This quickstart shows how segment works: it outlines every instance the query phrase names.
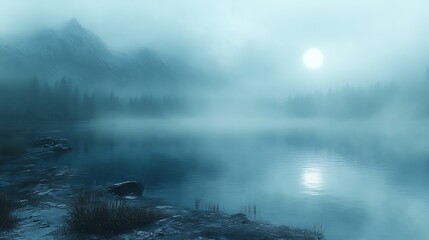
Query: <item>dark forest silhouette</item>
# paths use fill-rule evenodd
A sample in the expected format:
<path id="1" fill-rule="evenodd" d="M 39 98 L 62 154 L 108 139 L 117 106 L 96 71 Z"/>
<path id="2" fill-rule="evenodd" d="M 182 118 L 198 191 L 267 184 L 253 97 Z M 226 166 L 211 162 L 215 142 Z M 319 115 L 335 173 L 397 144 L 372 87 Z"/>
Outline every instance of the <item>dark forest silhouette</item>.
<path id="1" fill-rule="evenodd" d="M 15 85 L 0 86 L 0 120 L 59 120 L 63 121 L 88 120 L 104 116 L 122 114 L 141 116 L 147 115 L 156 116 L 175 113 L 184 111 L 182 99 L 167 97 L 155 97 L 147 95 L 122 99 L 112 91 L 109 94 L 101 92 L 93 92 L 83 91 L 74 85 L 71 79 L 64 77 L 60 80 L 56 81 L 52 84 L 39 80 L 36 76 L 31 80 Z"/>

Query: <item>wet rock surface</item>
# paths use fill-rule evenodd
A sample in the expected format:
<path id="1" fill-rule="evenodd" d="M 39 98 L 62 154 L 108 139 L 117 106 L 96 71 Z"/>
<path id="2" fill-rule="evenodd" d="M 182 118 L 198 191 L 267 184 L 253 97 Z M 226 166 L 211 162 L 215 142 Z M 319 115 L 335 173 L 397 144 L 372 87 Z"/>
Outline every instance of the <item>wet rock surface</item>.
<path id="1" fill-rule="evenodd" d="M 13 213 L 20 219 L 16 227 L 9 231 L 0 232 L 0 239 L 51 239 L 45 237 L 52 232 L 63 226 L 68 209 L 67 205 L 71 196 L 73 196 L 75 189 L 80 187 L 77 185 L 74 186 L 69 183 L 70 178 L 77 176 L 77 170 L 69 167 L 49 167 L 38 164 L 29 164 L 21 166 L 17 164 L 7 168 L 3 168 L 7 166 L 0 166 L 1 171 L 0 178 L 11 180 L 8 182 L 3 182 L 0 186 L 1 190 L 6 192 L 18 202 L 21 206 Z"/>
<path id="2" fill-rule="evenodd" d="M 145 230 L 137 230 L 131 235 L 125 236 L 121 239 L 213 239 L 250 239 L 248 240 L 267 239 L 313 240 L 320 239 L 322 236 L 312 232 L 304 230 L 293 229 L 285 226 L 277 226 L 267 223 L 255 222 L 249 221 L 244 214 L 229 215 L 221 212 L 212 212 L 192 210 L 193 211 L 180 210 L 172 208 L 168 210 L 174 214 L 157 222 L 152 227 Z"/>

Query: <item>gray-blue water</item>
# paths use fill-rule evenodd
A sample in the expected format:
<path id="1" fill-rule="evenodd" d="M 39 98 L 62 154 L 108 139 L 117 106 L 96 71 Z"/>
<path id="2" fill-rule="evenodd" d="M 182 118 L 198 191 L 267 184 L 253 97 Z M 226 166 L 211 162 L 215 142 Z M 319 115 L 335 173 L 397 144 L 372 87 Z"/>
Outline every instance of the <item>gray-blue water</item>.
<path id="1" fill-rule="evenodd" d="M 72 124 L 66 127 L 59 125 L 45 126 L 43 133 L 70 138 L 75 149 L 59 160 L 89 173 L 79 181 L 87 183 L 104 183 L 134 179 L 141 181 L 146 185 L 145 196 L 159 198 L 170 204 L 193 208 L 196 200 L 201 200 L 202 204 L 219 204 L 220 209 L 230 213 L 251 210 L 250 218 L 298 227 L 312 228 L 321 224 L 328 240 L 383 239 L 397 240 L 412 239 L 429 239 L 427 228 L 429 220 L 429 128 L 426 122 L 385 123 L 381 122 L 325 122 L 316 124 L 305 122 L 235 120 L 229 121 L 188 120 L 129 120 Z"/>

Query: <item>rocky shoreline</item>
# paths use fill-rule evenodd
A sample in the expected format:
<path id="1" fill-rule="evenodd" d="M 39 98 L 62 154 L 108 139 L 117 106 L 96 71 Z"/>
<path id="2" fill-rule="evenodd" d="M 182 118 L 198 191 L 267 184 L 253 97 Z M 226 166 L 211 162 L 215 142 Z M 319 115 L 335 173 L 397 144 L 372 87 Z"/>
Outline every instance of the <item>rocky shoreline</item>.
<path id="1" fill-rule="evenodd" d="M 15 228 L 8 230 L 0 230 L 0 239 L 14 239 L 18 240 L 31 239 L 102 239 L 122 240 L 135 239 L 197 239 L 201 240 L 210 239 L 279 239 L 302 240 L 319 240 L 324 238 L 321 232 L 293 228 L 255 221 L 250 221 L 245 214 L 228 214 L 215 210 L 205 210 L 185 209 L 165 205 L 156 200 L 145 197 L 136 197 L 125 200 L 134 205 L 150 207 L 160 212 L 162 217 L 154 223 L 122 234 L 107 236 L 85 235 L 67 231 L 66 224 L 70 203 L 79 191 L 85 189 L 91 191 L 109 191 L 108 186 L 100 185 L 90 185 L 75 184 L 73 180 L 85 174 L 76 169 L 65 166 L 52 166 L 43 163 L 45 157 L 55 157 L 55 154 L 64 153 L 72 149 L 67 140 L 50 138 L 39 138 L 35 145 L 27 149 L 25 153 L 0 165 L 0 189 L 18 201 L 19 208 L 13 212 L 20 220 Z"/>

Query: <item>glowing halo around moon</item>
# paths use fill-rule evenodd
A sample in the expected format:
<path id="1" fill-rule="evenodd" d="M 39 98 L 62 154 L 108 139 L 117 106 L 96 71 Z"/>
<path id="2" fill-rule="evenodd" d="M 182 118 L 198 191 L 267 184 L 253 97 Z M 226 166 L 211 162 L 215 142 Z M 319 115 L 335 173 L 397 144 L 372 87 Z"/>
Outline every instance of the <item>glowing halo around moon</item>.
<path id="1" fill-rule="evenodd" d="M 316 48 L 309 48 L 304 52 L 303 57 L 302 59 L 305 66 L 310 69 L 317 69 L 321 67 L 324 61 L 324 56 L 321 50 L 320 50 Z"/>

